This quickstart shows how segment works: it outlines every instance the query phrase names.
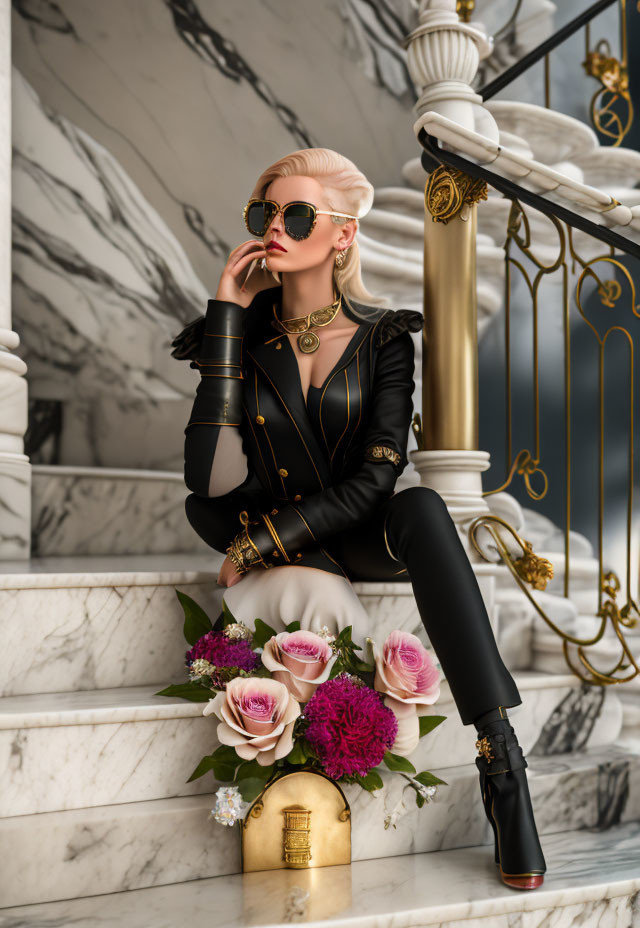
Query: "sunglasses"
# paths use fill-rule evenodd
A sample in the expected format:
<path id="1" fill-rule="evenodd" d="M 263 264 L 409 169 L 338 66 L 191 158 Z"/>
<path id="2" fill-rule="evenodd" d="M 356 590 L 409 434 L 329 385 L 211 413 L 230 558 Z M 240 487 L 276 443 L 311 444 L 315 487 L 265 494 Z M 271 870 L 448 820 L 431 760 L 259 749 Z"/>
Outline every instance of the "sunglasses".
<path id="1" fill-rule="evenodd" d="M 357 219 L 358 217 L 342 213 L 317 209 L 313 204 L 302 201 L 293 201 L 282 207 L 275 201 L 264 199 L 251 199 L 243 209 L 243 217 L 248 230 L 253 236 L 263 237 L 273 219 L 278 213 L 282 213 L 285 232 L 292 238 L 299 241 L 307 238 L 311 233 L 320 214 L 341 217 L 349 219 Z"/>

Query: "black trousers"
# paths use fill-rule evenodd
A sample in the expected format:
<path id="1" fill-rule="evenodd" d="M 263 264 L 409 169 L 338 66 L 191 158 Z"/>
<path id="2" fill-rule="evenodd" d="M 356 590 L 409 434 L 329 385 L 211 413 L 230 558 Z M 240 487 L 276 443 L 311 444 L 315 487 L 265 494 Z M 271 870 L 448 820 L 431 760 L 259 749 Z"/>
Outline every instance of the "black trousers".
<path id="1" fill-rule="evenodd" d="M 501 658 L 476 577 L 455 525 L 441 496 L 429 487 L 417 486 L 401 490 L 388 499 L 365 520 L 323 541 L 323 546 L 342 566 L 352 581 L 410 581 L 421 619 L 448 683 L 463 725 L 471 724 L 477 716 L 498 706 L 511 707 L 521 704 L 522 700 L 514 680 Z M 224 553 L 229 543 L 229 525 L 236 533 L 238 522 L 237 511 L 248 503 L 233 493 L 208 499 L 191 494 L 186 501 L 187 517 L 198 534 L 213 548 Z M 405 566 L 406 573 L 397 574 Z"/>

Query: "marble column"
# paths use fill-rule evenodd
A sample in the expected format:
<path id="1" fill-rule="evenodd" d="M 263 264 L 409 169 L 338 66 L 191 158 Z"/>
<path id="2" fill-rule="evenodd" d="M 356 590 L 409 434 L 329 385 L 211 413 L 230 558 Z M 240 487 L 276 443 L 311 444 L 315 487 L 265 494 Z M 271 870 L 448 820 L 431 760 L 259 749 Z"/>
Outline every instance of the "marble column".
<path id="1" fill-rule="evenodd" d="M 30 550 L 31 471 L 28 457 L 24 453 L 24 436 L 27 426 L 27 383 L 24 377 L 27 367 L 23 360 L 12 352 L 19 346 L 19 336 L 11 327 L 11 65 L 11 10 L 9 0 L 0 0 L 0 286 L 0 559 L 29 558 Z"/>

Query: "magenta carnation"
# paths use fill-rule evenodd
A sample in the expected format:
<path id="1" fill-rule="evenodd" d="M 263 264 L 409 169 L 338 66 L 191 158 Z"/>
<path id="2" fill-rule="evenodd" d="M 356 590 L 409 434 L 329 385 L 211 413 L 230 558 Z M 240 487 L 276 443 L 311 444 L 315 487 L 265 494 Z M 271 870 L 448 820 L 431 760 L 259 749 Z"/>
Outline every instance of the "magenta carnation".
<path id="1" fill-rule="evenodd" d="M 186 663 L 188 668 L 195 659 L 205 659 L 217 667 L 237 667 L 246 671 L 253 671 L 260 661 L 259 655 L 252 650 L 250 642 L 245 639 L 235 639 L 227 637 L 223 632 L 211 630 L 196 641 L 194 645 L 186 654 Z"/>
<path id="2" fill-rule="evenodd" d="M 383 702 L 383 695 L 343 673 L 319 685 L 304 709 L 304 716 L 308 724 L 305 731 L 305 737 L 315 750 L 326 773 L 335 780 L 342 776 L 365 775 L 382 761 L 383 755 L 392 747 L 397 735 L 398 725 L 395 715 Z"/>

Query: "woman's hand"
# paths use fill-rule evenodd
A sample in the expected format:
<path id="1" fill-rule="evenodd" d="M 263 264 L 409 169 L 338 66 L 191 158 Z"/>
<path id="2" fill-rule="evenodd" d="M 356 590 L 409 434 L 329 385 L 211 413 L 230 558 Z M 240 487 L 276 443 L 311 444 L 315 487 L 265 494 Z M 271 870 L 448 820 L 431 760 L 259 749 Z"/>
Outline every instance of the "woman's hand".
<path id="1" fill-rule="evenodd" d="M 218 585 L 229 587 L 240 581 L 244 575 L 239 573 L 231 559 L 227 556 L 222 565 L 217 580 Z"/>
<path id="2" fill-rule="evenodd" d="M 237 303 L 245 308 L 249 306 L 257 292 L 278 285 L 270 272 L 255 266 L 248 278 L 245 273 L 252 261 L 260 261 L 268 254 L 263 243 L 252 239 L 241 244 L 231 251 L 226 265 L 222 273 L 216 295 L 216 299 Z"/>

